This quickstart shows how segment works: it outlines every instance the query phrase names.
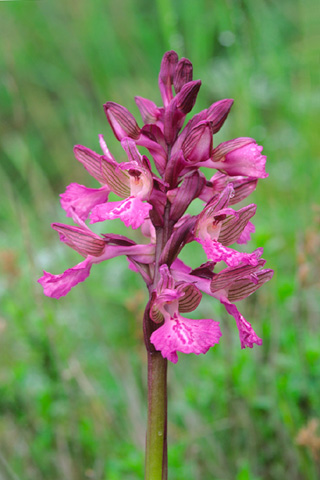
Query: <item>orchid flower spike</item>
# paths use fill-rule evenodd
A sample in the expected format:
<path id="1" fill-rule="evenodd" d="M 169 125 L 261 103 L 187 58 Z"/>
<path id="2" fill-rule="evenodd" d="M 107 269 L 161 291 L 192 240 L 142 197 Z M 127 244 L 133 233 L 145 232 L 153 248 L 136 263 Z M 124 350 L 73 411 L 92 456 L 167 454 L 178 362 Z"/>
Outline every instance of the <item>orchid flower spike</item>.
<path id="1" fill-rule="evenodd" d="M 238 251 L 237 245 L 247 245 L 256 228 L 251 221 L 256 212 L 256 204 L 243 204 L 237 209 L 236 204 L 245 200 L 255 189 L 259 180 L 268 176 L 265 170 L 266 156 L 253 138 L 241 137 L 216 145 L 215 134 L 222 128 L 233 104 L 233 99 L 222 99 L 196 114 L 183 126 L 187 115 L 193 108 L 201 87 L 201 80 L 193 78 L 193 66 L 189 59 L 179 57 L 175 51 L 169 51 L 163 56 L 158 81 L 163 105 L 141 96 L 134 97 L 143 121 L 140 126 L 132 113 L 124 106 L 108 101 L 104 106 L 106 117 L 117 140 L 121 143 L 124 152 L 118 162 L 112 155 L 103 136 L 99 135 L 101 154 L 79 144 L 74 147 L 75 157 L 99 184 L 94 189 L 73 182 L 61 196 L 61 206 L 76 225 L 52 224 L 62 242 L 76 250 L 85 259 L 61 274 L 44 273 L 39 281 L 46 295 L 59 299 L 89 276 L 92 266 L 117 256 L 125 255 L 129 262 L 129 268 L 142 276 L 149 294 L 143 325 L 146 347 L 149 352 L 159 351 L 164 358 L 174 363 L 178 361 L 177 352 L 203 354 L 219 342 L 221 336 L 220 323 L 214 319 L 191 319 L 181 315 L 197 308 L 204 293 L 219 301 L 234 319 L 238 329 L 241 348 L 262 344 L 262 340 L 234 304 L 252 294 L 272 277 L 272 270 L 263 268 L 262 248 L 252 252 Z M 144 243 L 137 243 L 128 236 L 93 233 L 87 224 L 103 223 L 119 218 L 130 231 L 140 229 Z M 207 262 L 194 269 L 183 263 L 179 256 L 185 244 L 195 242 L 202 246 Z M 192 217 L 188 212 L 189 204 L 198 199 L 205 202 L 201 211 Z M 203 167 L 214 170 L 207 179 Z M 109 201 L 110 193 L 118 196 L 119 200 Z M 138 151 L 141 146 L 147 149 L 148 156 Z"/>

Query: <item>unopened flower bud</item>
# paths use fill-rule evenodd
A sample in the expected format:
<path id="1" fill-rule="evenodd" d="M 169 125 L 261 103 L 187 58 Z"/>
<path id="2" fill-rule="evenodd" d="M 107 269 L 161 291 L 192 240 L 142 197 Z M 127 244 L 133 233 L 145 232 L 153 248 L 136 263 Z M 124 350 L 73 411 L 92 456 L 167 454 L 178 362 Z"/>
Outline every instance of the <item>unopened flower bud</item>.
<path id="1" fill-rule="evenodd" d="M 180 91 L 176 97 L 176 105 L 178 110 L 185 114 L 185 115 L 191 111 L 195 103 L 197 96 L 199 90 L 201 85 L 201 80 L 194 80 L 196 81 L 191 81 L 187 83 L 182 87 Z"/>
<path id="2" fill-rule="evenodd" d="M 169 104 L 173 97 L 172 94 L 172 89 L 173 79 L 176 67 L 178 60 L 178 54 L 174 51 L 169 51 L 164 54 L 162 59 L 159 76 L 159 86 L 164 105 L 165 107 Z"/>
<path id="3" fill-rule="evenodd" d="M 207 120 L 210 120 L 212 127 L 212 133 L 214 134 L 218 132 L 224 123 L 226 119 L 233 104 L 233 99 L 224 99 L 211 105 L 207 111 Z"/>
<path id="4" fill-rule="evenodd" d="M 185 160 L 189 163 L 199 162 L 208 160 L 210 158 L 212 147 L 212 132 L 210 123 L 206 121 L 200 123 L 193 128 L 188 136 L 185 140 L 182 145 L 182 149 L 184 156 Z"/>
<path id="5" fill-rule="evenodd" d="M 112 102 L 107 102 L 104 106 L 105 112 L 110 125 L 117 139 L 120 140 L 125 137 L 129 137 L 134 139 L 138 139 L 140 135 L 140 129 L 133 115 L 124 107 L 116 103 Z"/>
<path id="6" fill-rule="evenodd" d="M 188 83 L 188 82 L 192 81 L 193 73 L 193 68 L 192 64 L 189 60 L 185 58 L 181 58 L 178 63 L 175 72 L 173 80 L 174 88 L 176 93 L 179 93 L 184 84 Z"/>

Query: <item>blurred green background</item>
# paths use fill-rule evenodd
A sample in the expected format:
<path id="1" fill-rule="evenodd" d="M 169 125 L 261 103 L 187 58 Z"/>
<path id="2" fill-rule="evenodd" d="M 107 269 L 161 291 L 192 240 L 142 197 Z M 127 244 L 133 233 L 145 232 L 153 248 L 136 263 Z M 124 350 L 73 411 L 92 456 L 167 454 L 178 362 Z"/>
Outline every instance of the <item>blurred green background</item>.
<path id="1" fill-rule="evenodd" d="M 80 256 L 60 243 L 49 223 L 66 221 L 57 197 L 71 181 L 97 187 L 73 156 L 73 144 L 80 143 L 98 151 L 98 134 L 103 132 L 111 150 L 122 162 L 123 154 L 108 125 L 101 105 L 109 100 L 123 104 L 139 119 L 133 96 L 145 96 L 160 104 L 157 77 L 162 54 L 171 47 L 194 63 L 194 77 L 203 79 L 194 113 L 223 98 L 236 99 L 228 120 L 215 139 L 215 143 L 240 136 L 253 136 L 265 148 L 268 175 L 248 201 L 257 203 L 256 230 L 248 250 L 263 246 L 268 267 L 276 270 L 273 280 L 238 306 L 264 341 L 263 347 L 241 350 L 235 323 L 213 298 L 203 300 L 195 317 L 221 319 L 223 334 L 220 344 L 201 357 L 180 354 L 178 365 L 169 368 L 169 479 L 174 480 L 312 480 L 320 477 L 319 460 L 310 446 L 315 437 L 310 428 L 305 435 L 307 446 L 297 445 L 297 434 L 312 419 L 320 418 L 319 261 L 320 237 L 319 154 L 316 124 L 319 117 L 317 6 L 312 0 L 215 0 L 112 0 L 0 1 L 0 109 L 1 121 L 0 154 L 1 222 L 0 245 L 0 480 L 134 480 L 143 478 L 144 444 L 146 417 L 146 361 L 140 325 L 147 294 L 142 281 L 128 269 L 126 259 L 114 259 L 93 269 L 90 278 L 58 301 L 44 297 L 36 279 L 46 270 L 58 274 L 78 262 Z M 199 251 L 187 249 L 185 254 L 204 261 Z M 108 222 L 107 231 L 121 231 L 118 222 Z"/>

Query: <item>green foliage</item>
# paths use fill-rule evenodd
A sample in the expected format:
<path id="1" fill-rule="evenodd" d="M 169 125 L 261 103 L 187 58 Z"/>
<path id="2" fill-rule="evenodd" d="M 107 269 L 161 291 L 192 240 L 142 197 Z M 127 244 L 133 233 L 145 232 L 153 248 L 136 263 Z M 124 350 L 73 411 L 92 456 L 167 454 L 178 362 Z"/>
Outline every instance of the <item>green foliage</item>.
<path id="1" fill-rule="evenodd" d="M 228 121 L 216 138 L 215 143 L 239 136 L 253 136 L 266 147 L 268 179 L 260 182 L 250 201 L 257 203 L 256 232 L 249 247 L 264 246 L 268 267 L 275 269 L 275 279 L 241 305 L 241 310 L 264 340 L 263 347 L 241 351 L 234 322 L 211 298 L 201 304 L 198 317 L 221 319 L 223 334 L 220 344 L 203 357 L 181 356 L 177 365 L 169 368 L 169 479 L 203 480 L 319 479 L 319 466 L 308 450 L 295 444 L 298 431 L 312 418 L 319 417 L 320 358 L 319 335 L 319 214 L 317 144 L 316 129 L 319 101 L 316 85 L 316 20 L 312 1 L 218 0 L 172 0 L 149 2 L 145 0 L 37 2 L 0 2 L 1 137 L 0 154 L 1 222 L 0 245 L 0 359 L 0 478 L 30 480 L 137 480 L 143 478 L 143 453 L 146 416 L 146 364 L 141 327 L 146 295 L 142 281 L 128 269 L 125 259 L 114 259 L 93 269 L 90 278 L 58 302 L 44 297 L 36 281 L 43 268 L 58 274 L 78 261 L 78 255 L 60 244 L 49 223 L 66 221 L 57 197 L 71 181 L 96 186 L 73 157 L 72 146 L 78 142 L 99 151 L 97 133 L 104 133 L 110 148 L 120 161 L 124 156 L 106 121 L 101 104 L 111 99 L 126 106 L 139 118 L 133 98 L 137 94 L 161 102 L 156 86 L 159 63 L 165 50 L 172 48 L 193 61 L 195 78 L 203 79 L 196 110 L 224 97 L 236 99 Z M 187 247 L 185 255 L 204 261 L 199 250 Z M 114 232 L 114 222 L 106 227 Z"/>

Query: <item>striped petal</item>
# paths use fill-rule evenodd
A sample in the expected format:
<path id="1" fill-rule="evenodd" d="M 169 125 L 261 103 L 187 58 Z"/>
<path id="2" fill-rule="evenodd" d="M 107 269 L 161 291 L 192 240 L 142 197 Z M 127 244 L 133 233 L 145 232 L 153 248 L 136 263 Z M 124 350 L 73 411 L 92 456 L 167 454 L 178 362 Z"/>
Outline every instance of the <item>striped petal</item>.
<path id="1" fill-rule="evenodd" d="M 196 309 L 200 303 L 202 298 L 202 295 L 200 291 L 194 284 L 189 283 L 183 283 L 176 286 L 177 291 L 183 292 L 184 294 L 179 300 L 179 312 L 190 312 Z"/>
<path id="2" fill-rule="evenodd" d="M 245 298 L 253 293 L 258 289 L 265 283 L 271 279 L 273 275 L 274 271 L 270 269 L 266 269 L 257 272 L 249 277 L 237 281 L 232 284 L 228 291 L 228 299 L 232 302 L 239 301 Z"/>
<path id="3" fill-rule="evenodd" d="M 72 226 L 56 223 L 52 224 L 52 228 L 58 232 L 60 237 L 60 240 L 75 250 L 82 255 L 86 256 L 89 255 L 97 257 L 101 255 L 107 243 L 97 235 L 89 230 L 81 227 Z"/>
<path id="4" fill-rule="evenodd" d="M 253 139 L 249 137 L 241 137 L 234 139 L 224 142 L 220 144 L 213 150 L 212 155 L 212 159 L 214 162 L 222 160 L 229 153 L 235 150 L 252 143 L 254 142 L 254 139 Z"/>
<path id="5" fill-rule="evenodd" d="M 256 205 L 252 204 L 241 209 L 237 211 L 237 215 L 228 216 L 222 223 L 222 224 L 218 240 L 221 243 L 226 246 L 228 246 L 238 241 L 238 240 L 245 229 L 249 221 L 249 219 L 253 217 L 256 211 Z M 251 224 L 253 227 L 253 231 L 250 227 L 242 238 L 242 239 L 239 243 L 246 243 L 250 238 L 250 232 L 254 231 L 254 226 Z"/>
<path id="6" fill-rule="evenodd" d="M 75 145 L 74 150 L 74 154 L 76 158 L 79 162 L 83 164 L 84 168 L 88 171 L 90 175 L 99 181 L 103 185 L 107 183 L 105 177 L 101 171 L 100 164 L 101 155 L 100 155 L 93 151 L 88 148 L 81 145 Z"/>
<path id="7" fill-rule="evenodd" d="M 130 179 L 127 173 L 120 169 L 120 164 L 113 160 L 103 156 L 101 159 L 101 171 L 103 176 L 113 192 L 120 197 L 127 198 L 130 194 Z"/>
<path id="8" fill-rule="evenodd" d="M 210 289 L 213 293 L 227 288 L 237 281 L 255 274 L 265 264 L 265 260 L 259 258 L 262 253 L 261 250 L 263 249 L 258 249 L 254 252 L 257 258 L 257 265 L 242 265 L 235 268 L 231 267 L 227 268 L 223 270 L 212 278 L 210 285 Z"/>

